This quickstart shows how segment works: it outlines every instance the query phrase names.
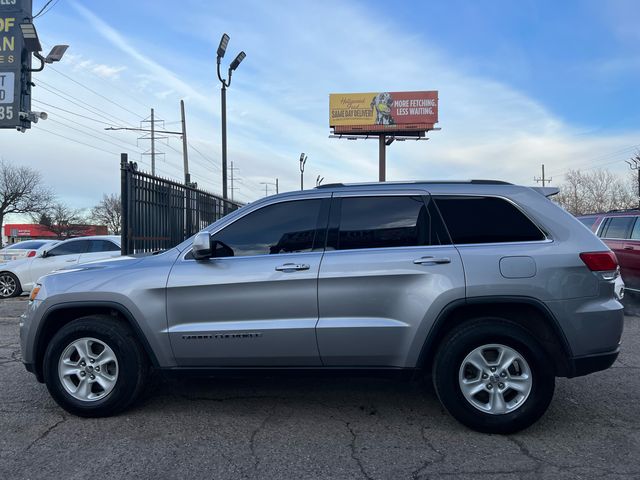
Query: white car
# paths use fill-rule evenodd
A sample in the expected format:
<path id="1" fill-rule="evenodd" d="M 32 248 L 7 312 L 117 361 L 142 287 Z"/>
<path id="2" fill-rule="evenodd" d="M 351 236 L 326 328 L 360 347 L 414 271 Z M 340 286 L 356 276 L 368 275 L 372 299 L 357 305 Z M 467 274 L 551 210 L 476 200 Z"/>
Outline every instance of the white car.
<path id="1" fill-rule="evenodd" d="M 59 243 L 47 250 L 40 250 L 37 255 L 0 264 L 0 298 L 8 298 L 17 296 L 24 292 L 30 292 L 33 286 L 40 277 L 56 270 L 79 264 L 120 256 L 121 252 L 120 241 L 120 236 L 91 236 L 66 240 Z"/>
<path id="2" fill-rule="evenodd" d="M 0 249 L 0 261 L 6 262 L 26 257 L 33 257 L 37 255 L 38 251 L 49 249 L 60 241 L 57 240 L 26 240 L 12 244 Z"/>

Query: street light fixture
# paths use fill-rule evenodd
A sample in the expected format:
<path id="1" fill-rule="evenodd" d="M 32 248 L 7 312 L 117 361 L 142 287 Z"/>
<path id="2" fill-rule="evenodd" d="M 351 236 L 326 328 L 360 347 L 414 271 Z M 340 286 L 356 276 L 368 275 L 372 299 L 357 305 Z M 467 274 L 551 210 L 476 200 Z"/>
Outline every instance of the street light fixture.
<path id="1" fill-rule="evenodd" d="M 68 45 L 55 45 L 51 50 L 49 54 L 45 57 L 41 56 L 42 47 L 37 32 L 33 23 L 21 23 L 20 26 L 24 41 L 24 47 L 26 51 L 32 53 L 41 62 L 41 66 L 37 69 L 31 69 L 30 72 L 38 72 L 44 70 L 45 63 L 49 64 L 60 61 L 68 48 Z"/>
<path id="2" fill-rule="evenodd" d="M 222 59 L 224 57 L 228 43 L 230 39 L 230 38 L 225 32 L 222 37 L 217 51 L 217 55 L 218 59 Z"/>
<path id="3" fill-rule="evenodd" d="M 222 140 L 222 194 L 225 201 L 228 197 L 227 180 L 227 139 L 226 116 L 226 89 L 230 87 L 232 74 L 237 68 L 247 55 L 242 50 L 231 63 L 228 69 L 227 79 L 224 79 L 221 74 L 221 61 L 225 54 L 230 38 L 225 32 L 222 37 L 217 52 L 217 76 L 221 83 L 221 108 L 222 116 L 221 120 Z"/>
<path id="4" fill-rule="evenodd" d="M 307 159 L 307 157 L 304 152 L 302 153 L 301 153 L 299 161 L 300 161 L 301 182 L 301 190 L 304 190 L 304 172 L 305 166 Z"/>

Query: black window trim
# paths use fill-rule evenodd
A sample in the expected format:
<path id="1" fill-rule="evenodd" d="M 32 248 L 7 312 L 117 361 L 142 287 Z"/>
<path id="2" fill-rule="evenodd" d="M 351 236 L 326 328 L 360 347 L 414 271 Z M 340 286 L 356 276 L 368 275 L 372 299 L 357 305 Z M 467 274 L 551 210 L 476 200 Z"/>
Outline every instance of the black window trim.
<path id="1" fill-rule="evenodd" d="M 291 255 L 302 255 L 322 253 L 326 249 L 327 230 L 329 218 L 331 201 L 333 194 L 328 194 L 288 197 L 262 204 L 257 204 L 254 209 L 249 210 L 244 214 L 234 219 L 229 223 L 225 224 L 214 230 L 209 231 L 210 236 L 214 236 L 219 232 L 229 227 L 238 221 L 253 213 L 270 206 L 287 202 L 309 200 L 321 200 L 320 208 L 316 225 L 316 235 L 314 236 L 313 249 L 307 252 L 291 252 L 268 255 L 263 254 L 232 257 L 224 257 L 216 258 L 216 260 L 222 260 L 273 257 Z M 192 253 L 192 248 L 187 247 L 181 256 L 181 261 L 189 261 L 194 260 Z M 324 234 L 325 240 L 324 245 L 316 247 L 316 237 L 322 238 L 322 234 L 318 235 L 319 229 L 324 229 Z M 324 216 L 324 227 L 322 227 L 323 218 Z"/>
<path id="2" fill-rule="evenodd" d="M 553 239 L 546 229 L 544 228 L 515 202 L 509 198 L 504 196 L 492 194 L 447 193 L 441 193 L 439 194 L 431 194 L 431 198 L 435 199 L 447 197 L 471 197 L 494 198 L 501 199 L 509 203 L 513 206 L 529 220 L 541 233 L 544 238 L 540 240 L 501 242 L 475 243 L 453 243 L 451 244 L 457 247 L 476 247 L 489 246 L 512 245 L 524 245 L 531 244 L 552 243 Z M 443 217 L 443 221 L 446 228 L 446 224 Z"/>

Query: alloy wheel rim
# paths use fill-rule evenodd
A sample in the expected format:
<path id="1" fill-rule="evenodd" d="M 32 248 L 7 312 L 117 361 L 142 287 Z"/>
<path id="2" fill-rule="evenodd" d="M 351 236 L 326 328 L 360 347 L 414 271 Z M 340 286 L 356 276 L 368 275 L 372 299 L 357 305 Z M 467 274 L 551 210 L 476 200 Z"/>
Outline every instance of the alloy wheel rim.
<path id="1" fill-rule="evenodd" d="M 532 390 L 533 379 L 530 367 L 524 357 L 513 348 L 500 344 L 487 344 L 474 349 L 464 359 L 459 370 L 459 385 L 464 398 L 474 407 L 482 412 L 494 415 L 502 415 L 510 413 L 518 409 L 524 404 Z"/>
<path id="2" fill-rule="evenodd" d="M 5 274 L 0 276 L 0 293 L 3 297 L 7 297 L 11 295 L 15 292 L 16 288 L 16 283 L 14 279 L 9 275 Z"/>
<path id="3" fill-rule="evenodd" d="M 112 349 L 104 342 L 98 339 L 90 337 L 85 337 L 74 340 L 67 346 L 60 357 L 58 364 L 58 373 L 61 384 L 67 393 L 78 400 L 86 402 L 91 402 L 103 399 L 110 394 L 117 382 L 119 370 L 117 358 Z"/>

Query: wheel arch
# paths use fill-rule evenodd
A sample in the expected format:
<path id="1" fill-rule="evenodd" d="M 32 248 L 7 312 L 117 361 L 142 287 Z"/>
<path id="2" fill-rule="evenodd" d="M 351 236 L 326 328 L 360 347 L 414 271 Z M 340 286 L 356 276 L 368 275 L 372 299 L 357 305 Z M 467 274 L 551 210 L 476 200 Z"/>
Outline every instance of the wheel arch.
<path id="1" fill-rule="evenodd" d="M 432 326 L 422 347 L 418 360 L 417 366 L 426 371 L 430 371 L 439 345 L 446 335 L 456 327 L 469 320 L 480 317 L 491 317 L 500 318 L 513 322 L 529 331 L 541 344 L 547 353 L 553 358 L 556 369 L 555 376 L 569 377 L 573 375 L 572 351 L 567 339 L 551 311 L 539 300 L 528 297 L 497 297 L 493 296 L 463 299 L 452 302 L 443 309 Z"/>
<path id="2" fill-rule="evenodd" d="M 45 312 L 35 335 L 34 372 L 38 381 L 43 382 L 43 366 L 44 354 L 48 344 L 52 337 L 65 325 L 76 319 L 91 315 L 107 315 L 124 322 L 131 328 L 137 340 L 143 348 L 153 366 L 157 367 L 159 363 L 154 352 L 131 312 L 121 304 L 114 302 L 71 302 L 53 306 Z"/>

